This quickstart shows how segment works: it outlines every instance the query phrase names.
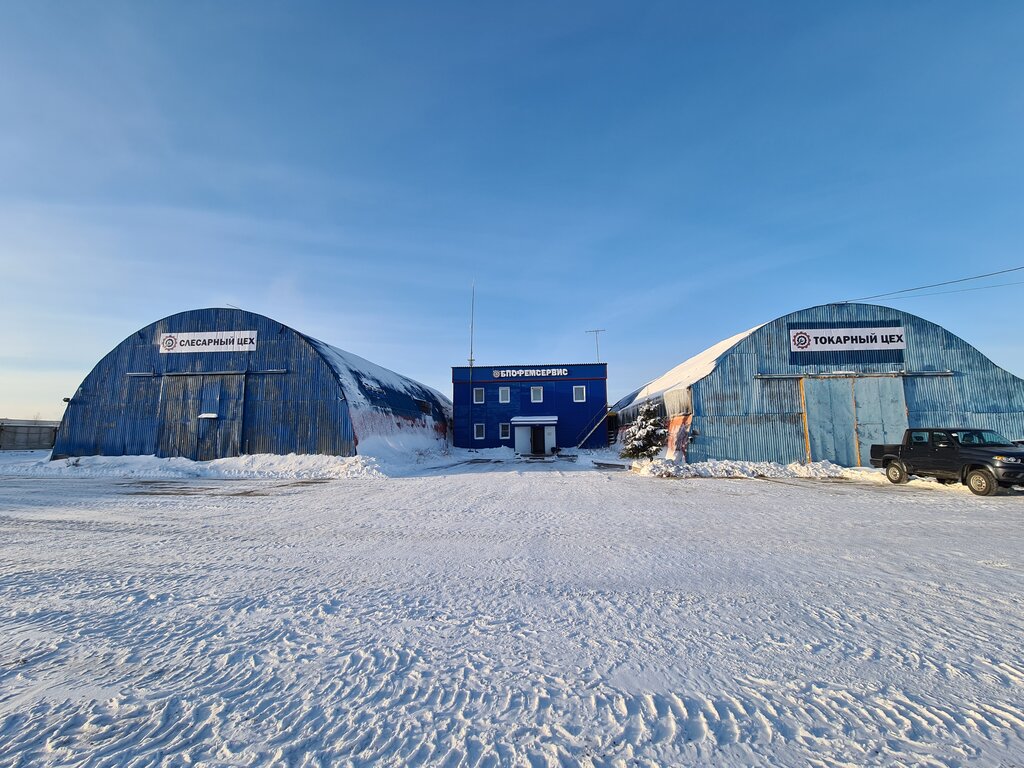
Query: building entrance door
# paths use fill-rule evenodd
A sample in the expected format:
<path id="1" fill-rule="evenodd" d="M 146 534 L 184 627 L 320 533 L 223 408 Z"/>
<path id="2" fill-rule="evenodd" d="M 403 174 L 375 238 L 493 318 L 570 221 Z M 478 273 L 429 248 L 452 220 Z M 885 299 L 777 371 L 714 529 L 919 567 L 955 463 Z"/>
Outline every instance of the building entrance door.
<path id="1" fill-rule="evenodd" d="M 533 426 L 531 429 L 531 453 L 536 454 L 542 454 L 546 453 L 545 440 L 545 428 L 542 426 Z"/>

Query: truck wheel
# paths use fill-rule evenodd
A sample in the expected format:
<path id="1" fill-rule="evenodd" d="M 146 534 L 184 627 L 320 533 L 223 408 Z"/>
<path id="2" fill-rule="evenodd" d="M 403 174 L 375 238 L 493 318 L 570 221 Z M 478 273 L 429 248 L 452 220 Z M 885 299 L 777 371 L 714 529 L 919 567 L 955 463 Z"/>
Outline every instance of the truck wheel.
<path id="1" fill-rule="evenodd" d="M 909 482 L 909 476 L 905 466 L 899 460 L 894 460 L 887 465 L 885 470 L 887 479 L 894 484 L 903 484 Z"/>
<path id="2" fill-rule="evenodd" d="M 971 491 L 973 493 L 980 496 L 990 496 L 997 492 L 998 486 L 993 476 L 988 470 L 982 469 L 977 469 L 969 472 L 965 479 L 965 483 Z"/>

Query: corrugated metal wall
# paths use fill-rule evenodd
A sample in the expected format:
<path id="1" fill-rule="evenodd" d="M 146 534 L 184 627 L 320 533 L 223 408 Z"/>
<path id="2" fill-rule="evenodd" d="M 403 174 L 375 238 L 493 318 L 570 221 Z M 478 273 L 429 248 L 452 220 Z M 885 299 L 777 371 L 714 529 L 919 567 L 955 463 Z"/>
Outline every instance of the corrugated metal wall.
<path id="1" fill-rule="evenodd" d="M 265 316 L 234 309 L 204 309 L 180 313 L 159 321 L 129 336 L 97 364 L 72 398 L 58 432 L 53 457 L 94 455 L 135 455 L 182 456 L 195 459 L 250 453 L 354 455 L 355 443 L 348 407 L 334 370 L 301 334 Z M 159 354 L 158 343 L 161 333 L 256 330 L 259 339 L 254 351 L 210 352 Z M 208 408 L 215 408 L 218 419 L 197 419 Z"/>
<path id="2" fill-rule="evenodd" d="M 712 459 L 738 459 L 789 463 L 805 460 L 806 452 L 799 379 L 754 379 L 759 370 L 758 354 L 747 352 L 728 356 L 714 373 L 691 388 L 694 415 L 693 428 L 699 434 L 691 439 L 687 455 L 690 462 Z"/>
<path id="3" fill-rule="evenodd" d="M 994 364 L 971 345 L 941 327 L 910 314 L 882 306 L 859 304 L 832 304 L 791 313 L 760 328 L 727 352 L 712 373 L 691 387 L 693 426 L 698 434 L 689 445 L 688 460 L 725 459 L 768 460 L 786 463 L 806 460 L 809 446 L 812 460 L 826 459 L 847 465 L 867 464 L 870 442 L 896 440 L 907 426 L 966 426 L 996 429 L 1012 439 L 1024 438 L 1024 381 Z M 871 327 L 875 325 L 904 326 L 907 346 L 901 362 L 888 351 L 869 362 L 845 352 L 815 353 L 812 364 L 796 364 L 790 355 L 790 327 Z M 665 406 L 687 406 L 687 397 L 665 398 Z"/>

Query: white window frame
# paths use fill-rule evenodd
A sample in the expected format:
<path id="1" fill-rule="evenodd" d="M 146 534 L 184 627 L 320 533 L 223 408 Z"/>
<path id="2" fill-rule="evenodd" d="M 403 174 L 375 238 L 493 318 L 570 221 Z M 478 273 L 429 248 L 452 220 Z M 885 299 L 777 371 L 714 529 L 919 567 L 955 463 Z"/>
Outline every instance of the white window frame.
<path id="1" fill-rule="evenodd" d="M 586 403 L 586 385 L 573 385 L 573 401 L 577 403 Z M 582 397 L 577 397 L 577 393 L 581 393 Z"/>
<path id="2" fill-rule="evenodd" d="M 474 423 L 474 439 L 479 440 L 485 439 L 486 432 L 485 423 Z"/>
<path id="3" fill-rule="evenodd" d="M 506 404 L 510 403 L 510 387 L 506 386 L 503 386 L 498 388 L 498 402 L 502 404 Z"/>
<path id="4" fill-rule="evenodd" d="M 485 404 L 485 389 L 482 387 L 474 387 L 473 390 L 473 404 Z"/>
<path id="5" fill-rule="evenodd" d="M 543 386 L 531 386 L 531 403 L 543 403 Z"/>
<path id="6" fill-rule="evenodd" d="M 499 432 L 501 440 L 507 440 L 511 439 L 511 423 L 500 423 L 499 428 L 500 432 Z"/>

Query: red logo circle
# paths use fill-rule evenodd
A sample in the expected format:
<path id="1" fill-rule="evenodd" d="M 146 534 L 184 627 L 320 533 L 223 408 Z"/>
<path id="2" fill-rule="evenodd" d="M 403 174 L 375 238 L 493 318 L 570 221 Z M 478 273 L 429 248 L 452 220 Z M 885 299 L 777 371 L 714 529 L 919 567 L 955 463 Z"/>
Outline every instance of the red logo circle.
<path id="1" fill-rule="evenodd" d="M 793 334 L 792 339 L 793 346 L 797 349 L 803 350 L 808 348 L 811 343 L 811 337 L 806 332 L 800 331 Z"/>

